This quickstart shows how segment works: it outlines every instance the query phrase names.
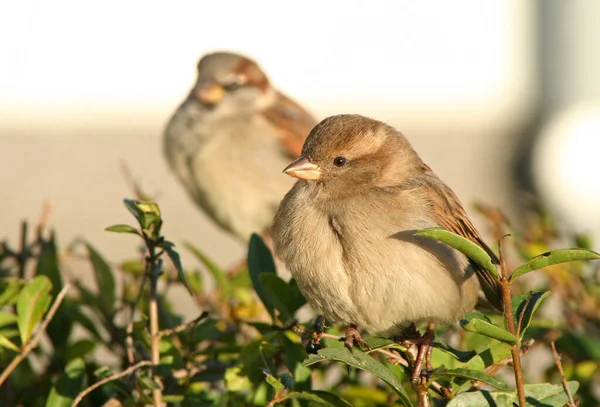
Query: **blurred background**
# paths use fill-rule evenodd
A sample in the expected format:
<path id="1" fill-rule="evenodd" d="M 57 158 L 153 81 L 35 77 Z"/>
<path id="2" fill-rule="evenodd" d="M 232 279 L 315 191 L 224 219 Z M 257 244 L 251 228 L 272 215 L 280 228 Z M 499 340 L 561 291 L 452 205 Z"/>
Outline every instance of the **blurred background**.
<path id="1" fill-rule="evenodd" d="M 46 201 L 52 205 L 51 221 L 63 246 L 82 234 L 108 258 L 117 261 L 134 253 L 135 239 L 104 232 L 106 225 L 132 222 L 121 200 L 134 195 L 121 172 L 125 162 L 145 191 L 156 197 L 165 218 L 164 234 L 179 244 L 188 239 L 225 267 L 244 254 L 244 246 L 217 228 L 196 208 L 168 168 L 162 153 L 162 133 L 167 121 L 194 83 L 197 59 L 208 51 L 227 50 L 239 52 L 256 60 L 268 74 L 273 84 L 309 109 L 319 120 L 335 113 L 360 113 L 388 122 L 406 134 L 426 162 L 456 191 L 467 208 L 477 201 L 500 207 L 516 220 L 525 191 L 540 193 L 565 227 L 600 234 L 600 47 L 599 2 L 535 1 L 382 2 L 312 1 L 293 3 L 270 1 L 160 2 L 107 0 L 102 2 L 20 0 L 0 4 L 0 235 L 17 244 L 20 219 L 37 220 Z"/>

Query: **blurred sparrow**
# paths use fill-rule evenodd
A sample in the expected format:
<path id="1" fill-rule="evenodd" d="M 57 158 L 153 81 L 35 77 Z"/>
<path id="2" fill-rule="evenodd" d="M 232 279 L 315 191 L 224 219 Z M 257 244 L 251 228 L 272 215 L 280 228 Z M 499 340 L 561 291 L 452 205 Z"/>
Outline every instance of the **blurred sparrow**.
<path id="1" fill-rule="evenodd" d="M 280 177 L 279 170 L 291 160 L 298 156 L 307 135 L 316 122 L 302 107 L 272 87 L 267 77 L 254 61 L 233 53 L 219 52 L 206 55 L 199 61 L 197 69 L 197 80 L 187 97 L 178 108 L 168 123 L 164 136 L 164 151 L 170 166 L 195 202 L 221 227 L 243 240 L 247 240 L 253 232 L 259 233 L 268 231 L 280 201 L 293 184 L 293 180 Z"/>
<path id="2" fill-rule="evenodd" d="M 379 335 L 395 336 L 414 322 L 452 323 L 474 308 L 481 287 L 492 305 L 502 308 L 500 285 L 494 277 L 459 252 L 440 242 L 412 235 L 415 231 L 429 227 L 443 227 L 478 244 L 497 262 L 496 256 L 484 243 L 452 190 L 422 161 L 402 134 L 384 123 L 358 115 L 340 115 L 326 118 L 312 130 L 303 147 L 301 156 L 283 170 L 287 174 L 300 179 L 282 201 L 276 215 L 272 234 L 275 250 L 296 280 L 300 289 L 315 311 L 332 322 L 347 326 L 345 344 L 351 349 L 354 341 L 364 346 L 357 327 Z"/>

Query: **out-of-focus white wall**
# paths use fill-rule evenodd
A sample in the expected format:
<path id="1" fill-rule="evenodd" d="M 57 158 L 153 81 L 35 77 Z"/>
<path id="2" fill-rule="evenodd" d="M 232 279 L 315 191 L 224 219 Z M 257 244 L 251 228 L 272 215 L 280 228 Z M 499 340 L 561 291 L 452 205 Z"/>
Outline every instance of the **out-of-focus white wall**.
<path id="1" fill-rule="evenodd" d="M 492 204 L 507 205 L 510 155 L 515 133 L 529 117 L 538 87 L 535 71 L 535 23 L 533 6 L 529 2 L 496 0 L 396 2 L 308 1 L 293 4 L 273 1 L 166 2 L 109 0 L 101 2 L 20 0 L 0 4 L 0 214 L 0 234 L 15 242 L 20 218 L 36 219 L 46 199 L 54 206 L 53 222 L 63 245 L 82 233 L 113 259 L 132 254 L 132 239 L 103 232 L 105 226 L 130 220 L 120 200 L 131 194 L 120 173 L 119 162 L 124 159 L 149 193 L 155 193 L 166 220 L 165 233 L 179 243 L 185 239 L 195 242 L 221 262 L 232 262 L 231 250 L 240 255 L 243 248 L 215 228 L 195 209 L 164 163 L 161 153 L 161 132 L 169 116 L 193 83 L 197 59 L 204 53 L 218 48 L 239 51 L 257 60 L 268 71 L 273 83 L 309 108 L 319 119 L 333 113 L 350 112 L 367 114 L 395 125 L 406 134 L 427 162 L 457 191 L 466 204 L 478 198 Z"/>

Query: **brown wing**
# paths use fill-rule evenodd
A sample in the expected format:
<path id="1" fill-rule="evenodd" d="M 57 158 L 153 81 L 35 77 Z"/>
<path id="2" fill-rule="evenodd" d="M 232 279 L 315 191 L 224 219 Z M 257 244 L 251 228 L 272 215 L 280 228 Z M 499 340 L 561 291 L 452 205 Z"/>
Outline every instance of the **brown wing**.
<path id="1" fill-rule="evenodd" d="M 300 155 L 305 140 L 311 130 L 317 123 L 315 119 L 304 109 L 299 105 L 281 93 L 277 92 L 277 100 L 272 106 L 262 111 L 262 115 L 270 122 L 281 130 L 280 135 L 283 151 L 292 158 L 296 158 Z"/>
<path id="2" fill-rule="evenodd" d="M 491 258 L 493 263 L 500 264 L 496 255 L 484 242 L 467 215 L 458 198 L 452 190 L 432 172 L 430 168 L 425 165 L 424 184 L 429 190 L 427 196 L 431 198 L 431 203 L 434 215 L 439 225 L 450 231 L 466 238 L 483 248 Z M 503 308 L 502 293 L 500 284 L 493 275 L 475 262 L 470 262 L 472 263 L 483 291 L 488 301 L 496 308 L 501 311 Z M 452 213 L 452 217 L 447 215 Z"/>

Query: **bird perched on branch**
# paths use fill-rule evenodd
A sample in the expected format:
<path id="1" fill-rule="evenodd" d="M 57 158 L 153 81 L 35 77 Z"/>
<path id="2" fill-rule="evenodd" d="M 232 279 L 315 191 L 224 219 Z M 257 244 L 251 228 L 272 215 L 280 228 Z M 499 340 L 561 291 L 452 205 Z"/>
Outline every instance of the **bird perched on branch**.
<path id="1" fill-rule="evenodd" d="M 253 232 L 262 233 L 268 231 L 280 201 L 294 182 L 280 176 L 280 169 L 299 154 L 306 137 L 316 122 L 309 113 L 296 103 L 273 87 L 265 74 L 255 62 L 243 56 L 226 52 L 216 52 L 204 56 L 198 63 L 196 83 L 169 121 L 164 134 L 164 152 L 171 168 L 197 205 L 222 228 L 243 240 L 247 240 Z"/>
<path id="2" fill-rule="evenodd" d="M 410 324 L 423 322 L 452 323 L 475 307 L 481 287 L 490 303 L 500 308 L 502 304 L 500 284 L 491 273 L 471 261 L 463 254 L 440 242 L 413 235 L 420 229 L 441 226 L 478 244 L 496 261 L 496 255 L 485 245 L 454 192 L 421 160 L 404 135 L 384 123 L 359 115 L 338 115 L 324 119 L 312 130 L 303 147 L 300 157 L 283 171 L 299 180 L 282 201 L 275 218 L 272 235 L 276 253 L 284 262 L 314 310 L 332 322 L 347 326 L 345 344 L 351 349 L 354 342 L 366 346 L 357 329 L 388 336 L 398 335 Z"/>

